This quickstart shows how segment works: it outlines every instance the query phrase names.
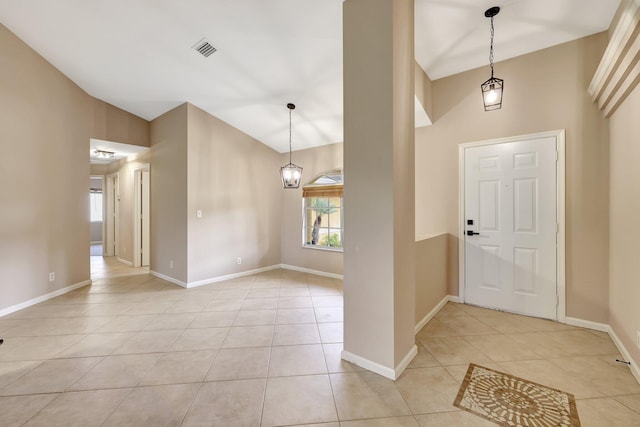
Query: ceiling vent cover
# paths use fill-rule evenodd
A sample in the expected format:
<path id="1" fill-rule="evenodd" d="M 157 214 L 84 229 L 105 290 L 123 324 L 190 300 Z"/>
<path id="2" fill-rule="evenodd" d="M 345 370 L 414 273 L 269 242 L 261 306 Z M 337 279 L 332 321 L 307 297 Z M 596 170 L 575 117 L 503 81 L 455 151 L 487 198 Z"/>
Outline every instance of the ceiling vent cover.
<path id="1" fill-rule="evenodd" d="M 212 54 L 218 50 L 205 39 L 201 39 L 197 44 L 192 47 L 201 54 L 206 57 L 208 57 Z"/>

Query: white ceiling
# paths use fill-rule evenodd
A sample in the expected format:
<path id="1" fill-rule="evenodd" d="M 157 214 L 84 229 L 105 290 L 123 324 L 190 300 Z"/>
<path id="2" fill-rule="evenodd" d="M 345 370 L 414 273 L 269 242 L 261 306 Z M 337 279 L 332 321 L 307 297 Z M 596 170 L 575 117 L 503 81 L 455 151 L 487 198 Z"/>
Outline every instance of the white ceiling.
<path id="1" fill-rule="evenodd" d="M 293 150 L 342 141 L 342 0 L 0 0 L 0 21 L 23 40 L 91 95 L 150 120 L 185 102 L 192 103 L 281 152 L 288 151 L 288 101 L 297 104 L 293 114 Z M 578 38 L 607 29 L 620 0 L 416 0 L 416 59 L 432 80 L 488 64 L 489 20 L 482 14 L 489 6 L 497 5 L 504 8 L 495 19 L 496 31 L 495 56 L 498 61 Z M 219 51 L 205 59 L 191 48 L 205 36 Z"/>

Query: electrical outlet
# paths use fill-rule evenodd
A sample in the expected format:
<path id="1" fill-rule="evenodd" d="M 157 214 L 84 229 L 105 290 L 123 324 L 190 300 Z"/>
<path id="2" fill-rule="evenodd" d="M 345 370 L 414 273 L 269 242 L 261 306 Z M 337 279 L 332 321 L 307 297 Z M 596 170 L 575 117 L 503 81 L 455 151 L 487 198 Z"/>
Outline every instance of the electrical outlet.
<path id="1" fill-rule="evenodd" d="M 242 260 L 241 257 L 238 257 L 237 259 L 237 263 L 238 265 L 242 264 Z"/>
<path id="2" fill-rule="evenodd" d="M 202 210 L 197 210 L 196 213 L 197 218 L 200 219 L 202 218 Z"/>
<path id="3" fill-rule="evenodd" d="M 49 281 L 51 282 L 55 281 L 55 272 L 50 272 L 49 275 Z"/>
<path id="4" fill-rule="evenodd" d="M 171 270 L 172 268 L 173 270 L 174 264 L 173 260 L 172 259 L 169 264 Z"/>

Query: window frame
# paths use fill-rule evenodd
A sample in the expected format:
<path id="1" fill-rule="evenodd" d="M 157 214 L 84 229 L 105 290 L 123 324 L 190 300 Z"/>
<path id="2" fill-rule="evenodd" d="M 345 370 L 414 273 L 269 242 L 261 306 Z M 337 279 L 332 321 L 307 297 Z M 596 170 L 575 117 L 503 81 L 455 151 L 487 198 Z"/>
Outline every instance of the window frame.
<path id="1" fill-rule="evenodd" d="M 336 252 L 344 252 L 344 198 L 342 194 L 343 183 L 341 170 L 333 170 L 320 174 L 303 187 L 302 208 L 302 225 L 301 234 L 302 248 Z M 327 224 L 320 227 L 320 230 L 326 230 L 326 235 L 330 236 L 338 232 L 341 246 L 332 246 L 315 244 L 311 244 L 307 239 L 308 233 L 313 229 L 313 225 L 307 223 L 309 216 L 309 212 L 315 210 L 311 205 L 311 199 L 326 199 L 329 207 L 331 198 L 339 198 L 341 204 L 335 209 L 339 209 L 340 219 L 340 225 L 337 227 L 331 227 L 330 216 L 333 214 L 327 214 Z M 340 175 L 340 180 L 336 181 L 334 177 Z M 321 184 L 317 184 L 318 181 L 325 181 Z M 335 192 L 339 194 L 330 194 Z"/>

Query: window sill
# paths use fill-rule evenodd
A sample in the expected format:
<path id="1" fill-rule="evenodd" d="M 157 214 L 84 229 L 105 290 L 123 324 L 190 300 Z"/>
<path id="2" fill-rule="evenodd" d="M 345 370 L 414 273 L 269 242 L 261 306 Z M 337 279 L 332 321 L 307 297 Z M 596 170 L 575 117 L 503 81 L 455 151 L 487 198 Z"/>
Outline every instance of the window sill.
<path id="1" fill-rule="evenodd" d="M 307 249 L 314 250 L 332 252 L 342 253 L 344 252 L 343 248 L 335 248 L 319 246 L 307 245 L 302 245 L 302 249 Z"/>

